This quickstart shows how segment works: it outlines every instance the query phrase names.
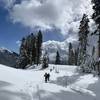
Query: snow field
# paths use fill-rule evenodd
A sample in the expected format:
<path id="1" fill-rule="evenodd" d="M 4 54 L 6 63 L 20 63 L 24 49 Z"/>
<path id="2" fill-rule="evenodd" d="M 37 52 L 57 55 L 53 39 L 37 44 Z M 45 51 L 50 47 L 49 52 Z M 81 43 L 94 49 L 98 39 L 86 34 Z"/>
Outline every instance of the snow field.
<path id="1" fill-rule="evenodd" d="M 76 70 L 77 66 L 56 65 L 55 65 L 51 64 L 47 69 L 43 70 L 27 69 L 28 70 L 15 69 L 2 65 L 0 65 L 0 100 L 99 100 L 99 98 L 98 91 L 100 94 L 100 88 L 98 84 L 96 87 L 95 83 L 96 85 L 99 81 L 98 77 L 93 77 L 93 75 L 91 74 L 79 74 Z M 44 81 L 44 77 L 43 77 L 45 72 L 46 72 L 50 73 L 51 77 L 50 78 L 50 82 L 46 83 Z M 51 67 L 53 69 L 54 67 L 54 69 L 51 73 L 50 71 Z"/>

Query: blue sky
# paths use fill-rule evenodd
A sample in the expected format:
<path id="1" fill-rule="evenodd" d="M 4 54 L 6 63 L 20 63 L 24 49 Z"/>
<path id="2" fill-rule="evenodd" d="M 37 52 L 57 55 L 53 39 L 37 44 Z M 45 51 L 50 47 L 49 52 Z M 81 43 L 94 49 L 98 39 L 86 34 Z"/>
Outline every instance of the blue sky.
<path id="1" fill-rule="evenodd" d="M 4 47 L 18 52 L 18 44 L 17 46 L 16 41 L 20 40 L 24 35 L 28 34 L 29 30 L 28 28 L 24 28 L 22 25 L 18 24 L 13 24 L 9 21 L 9 17 L 7 16 L 9 16 L 8 11 L 4 9 L 1 7 L 0 8 L 0 47 Z"/>
<path id="2" fill-rule="evenodd" d="M 0 0 L 0 47 L 4 47 L 14 51 L 18 52 L 19 48 L 17 43 L 16 45 L 16 41 L 21 40 L 22 37 L 28 35 L 26 34 L 30 34 L 31 32 L 35 33 L 40 29 L 42 30 L 43 34 L 43 39 L 44 41 L 53 40 L 62 41 L 66 39 L 71 38 L 71 40 L 77 38 L 77 34 L 79 25 L 79 22 L 83 14 L 86 13 L 89 15 L 91 15 L 91 6 L 90 1 L 92 0 L 76 0 L 78 1 L 72 0 L 32 0 Z"/>

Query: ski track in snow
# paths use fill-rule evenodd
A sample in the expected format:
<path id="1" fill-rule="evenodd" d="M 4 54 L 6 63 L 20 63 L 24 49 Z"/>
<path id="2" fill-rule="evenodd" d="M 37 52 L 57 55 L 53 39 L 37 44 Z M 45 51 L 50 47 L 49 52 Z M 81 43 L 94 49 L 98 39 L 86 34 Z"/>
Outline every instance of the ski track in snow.
<path id="1" fill-rule="evenodd" d="M 25 70 L 15 69 L 2 65 L 0 65 L 0 100 L 77 100 L 99 100 L 100 95 L 96 95 L 96 87 L 95 89 L 95 93 L 93 89 L 93 85 L 94 85 L 99 81 L 97 77 L 93 77 L 93 75 L 91 74 L 80 74 L 76 72 L 76 66 L 57 65 L 49 65 L 51 66 L 47 69 L 43 70 L 32 70 L 34 69 L 29 70 Z M 44 79 L 43 76 L 45 72 L 49 72 L 51 76 L 50 78 L 50 82 L 46 83 L 44 83 Z M 51 73 L 49 70 L 55 66 L 55 68 Z M 56 73 L 55 69 L 58 70 L 58 73 Z M 99 89 L 98 92 L 100 92 Z M 92 85 L 92 88 L 89 87 L 91 87 Z"/>

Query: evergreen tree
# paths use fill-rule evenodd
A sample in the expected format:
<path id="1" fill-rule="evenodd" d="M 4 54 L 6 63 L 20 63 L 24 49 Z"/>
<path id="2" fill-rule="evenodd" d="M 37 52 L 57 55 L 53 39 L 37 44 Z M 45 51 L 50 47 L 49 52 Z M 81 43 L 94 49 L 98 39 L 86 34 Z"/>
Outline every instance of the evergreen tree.
<path id="1" fill-rule="evenodd" d="M 78 61 L 78 65 L 80 65 L 83 72 L 85 71 L 85 63 L 88 56 L 87 51 L 88 41 L 89 27 L 88 22 L 89 24 L 89 20 L 86 14 L 84 14 L 82 20 L 80 21 L 79 34 L 79 48 Z"/>
<path id="2" fill-rule="evenodd" d="M 48 53 L 46 52 L 43 57 L 42 67 L 43 69 L 48 67 L 49 57 L 48 58 Z"/>
<path id="3" fill-rule="evenodd" d="M 40 30 L 36 36 L 35 37 L 33 33 L 29 34 L 31 35 L 26 36 L 26 38 L 23 38 L 21 42 L 20 51 L 20 57 L 18 61 L 17 61 L 19 66 L 22 68 L 26 68 L 24 67 L 28 65 L 28 64 L 33 65 L 31 64 L 36 63 L 38 65 L 40 62 L 40 58 L 42 53 L 41 53 L 42 39 L 42 34 Z"/>
<path id="4" fill-rule="evenodd" d="M 41 48 L 42 46 L 42 33 L 39 29 L 39 31 L 36 38 L 36 64 L 38 65 L 40 63 L 40 59 L 42 52 Z"/>
<path id="5" fill-rule="evenodd" d="M 91 65 L 92 69 L 96 71 L 95 62 L 96 64 L 95 60 L 94 55 L 95 57 L 94 53 L 95 55 L 95 46 L 93 46 L 92 51 L 92 58 L 91 56 L 92 60 L 92 64 Z"/>
<path id="6" fill-rule="evenodd" d="M 94 13 L 93 13 L 92 17 L 95 22 L 97 26 L 97 28 L 95 32 L 92 34 L 97 35 L 98 35 L 98 39 L 99 37 L 98 42 L 98 65 L 97 63 L 98 67 L 99 74 L 100 72 L 100 59 L 99 61 L 100 57 L 100 0 L 92 0 Z"/>
<path id="7" fill-rule="evenodd" d="M 79 49 L 78 47 L 75 51 L 75 65 L 77 65 L 78 59 L 78 55 Z"/>
<path id="8" fill-rule="evenodd" d="M 18 60 L 18 67 L 24 69 L 25 69 L 25 67 L 28 63 L 28 61 L 26 49 L 27 48 L 26 43 L 26 39 L 24 38 L 23 37 L 21 41 L 20 52 L 20 56 Z"/>
<path id="9" fill-rule="evenodd" d="M 73 44 L 69 43 L 69 50 L 68 61 L 68 65 L 71 65 L 71 55 L 72 45 Z"/>
<path id="10" fill-rule="evenodd" d="M 75 55 L 72 45 L 72 43 L 69 43 L 69 49 L 68 62 L 69 65 L 74 65 L 75 63 Z"/>
<path id="11" fill-rule="evenodd" d="M 56 55 L 55 65 L 56 64 L 60 64 L 61 63 L 60 56 L 59 52 L 57 50 Z"/>
<path id="12" fill-rule="evenodd" d="M 35 60 L 36 56 L 36 35 L 35 37 L 33 33 L 31 33 L 31 60 L 32 62 L 30 63 L 36 63 L 36 58 Z"/>
<path id="13" fill-rule="evenodd" d="M 27 47 L 26 48 L 27 58 L 29 62 L 27 63 L 31 65 L 32 65 L 32 45 L 31 47 L 32 42 L 31 35 L 28 35 L 26 39 L 26 43 Z"/>

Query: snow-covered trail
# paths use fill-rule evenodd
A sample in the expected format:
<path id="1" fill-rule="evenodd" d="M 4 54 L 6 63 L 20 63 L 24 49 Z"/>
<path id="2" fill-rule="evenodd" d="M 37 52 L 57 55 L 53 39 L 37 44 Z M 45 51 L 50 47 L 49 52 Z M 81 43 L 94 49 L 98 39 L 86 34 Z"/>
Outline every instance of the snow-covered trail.
<path id="1" fill-rule="evenodd" d="M 10 68 L 6 66 L 2 65 L 0 65 L 0 100 L 77 100 L 99 100 L 100 98 L 96 96 L 96 92 L 91 89 L 90 87 L 94 85 L 99 81 L 97 77 L 92 77 L 94 76 L 90 74 L 84 75 L 80 74 L 76 72 L 76 66 L 55 65 L 49 65 L 51 66 L 47 69 L 43 70 L 37 70 L 37 71 L 32 69 L 30 70 L 23 70 Z M 51 76 L 50 78 L 50 82 L 48 83 L 44 83 L 44 77 L 43 77 L 45 72 L 49 72 Z M 54 69 L 51 73 L 49 69 L 55 67 L 56 70 L 60 72 L 56 74 Z M 98 87 L 99 89 L 100 90 L 100 87 Z M 97 92 L 99 92 L 100 94 L 100 91 Z M 96 86 L 95 87 L 96 89 Z"/>

